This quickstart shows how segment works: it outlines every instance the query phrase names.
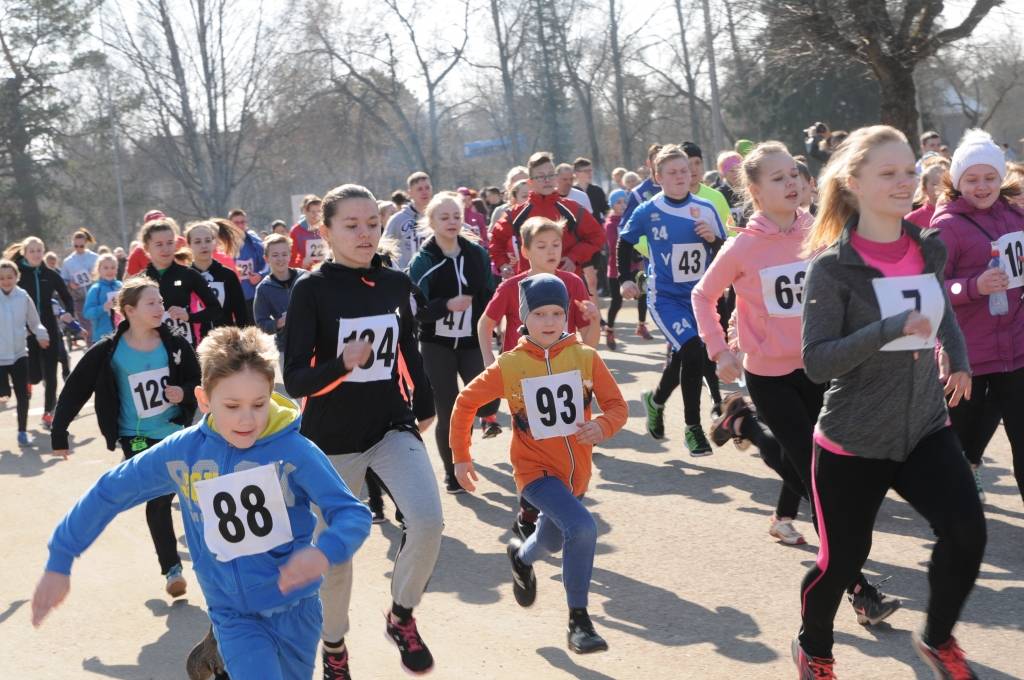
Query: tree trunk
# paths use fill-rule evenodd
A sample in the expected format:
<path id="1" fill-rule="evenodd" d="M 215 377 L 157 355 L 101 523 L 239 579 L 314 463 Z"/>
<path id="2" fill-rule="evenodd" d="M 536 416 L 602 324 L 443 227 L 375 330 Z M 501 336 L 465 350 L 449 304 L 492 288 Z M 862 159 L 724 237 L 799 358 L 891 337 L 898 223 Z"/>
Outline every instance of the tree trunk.
<path id="1" fill-rule="evenodd" d="M 724 147 L 723 121 L 721 115 L 720 98 L 717 77 L 717 72 L 713 41 L 713 31 L 709 0 L 702 0 L 705 25 L 705 35 L 711 93 L 712 123 L 712 140 L 713 154 L 709 157 L 714 159 Z"/>
<path id="2" fill-rule="evenodd" d="M 511 66 L 507 34 L 503 32 L 499 0 L 490 0 L 491 11 L 498 48 L 499 66 L 503 86 L 506 123 L 506 133 L 509 138 L 513 164 L 519 164 L 523 162 L 524 152 L 520 144 L 518 118 L 515 105 L 516 101 L 514 83 Z"/>
<path id="3" fill-rule="evenodd" d="M 632 146 L 632 139 L 629 133 L 625 96 L 624 74 L 621 48 L 618 37 L 618 19 L 615 0 L 609 0 L 610 41 L 611 55 L 614 73 L 614 93 L 615 111 L 620 142 L 621 158 L 624 165 L 631 168 L 633 162 Z"/>
<path id="4" fill-rule="evenodd" d="M 683 52 L 683 64 L 685 77 L 687 85 L 688 99 L 692 140 L 702 145 L 700 119 L 697 107 L 696 84 L 689 56 L 688 44 L 686 38 L 686 23 L 683 15 L 682 0 L 674 0 Z"/>
<path id="5" fill-rule="evenodd" d="M 545 118 L 548 131 L 548 140 L 557 160 L 567 155 L 567 145 L 571 140 L 566 139 L 565 130 L 561 124 L 561 119 L 556 92 L 555 72 L 556 65 L 551 53 L 552 47 L 549 43 L 549 38 L 554 39 L 546 30 L 546 24 L 549 18 L 544 9 L 546 0 L 535 0 L 537 28 L 537 43 L 541 52 L 542 73 L 545 91 Z"/>
<path id="6" fill-rule="evenodd" d="M 21 86 L 23 78 L 15 77 L 6 79 L 4 90 L 4 98 L 9 109 L 5 126 L 9 128 L 8 149 L 10 154 L 14 186 L 13 192 L 21 204 L 21 218 L 27 234 L 43 236 L 43 221 L 38 198 L 38 188 L 35 176 L 35 163 L 29 151 L 31 138 L 25 124 L 22 108 Z"/>
<path id="7" fill-rule="evenodd" d="M 879 82 L 881 98 L 880 103 L 880 121 L 901 130 L 915 148 L 919 132 L 919 116 L 917 106 L 916 87 L 913 76 L 914 65 L 898 59 L 888 59 L 871 65 Z"/>

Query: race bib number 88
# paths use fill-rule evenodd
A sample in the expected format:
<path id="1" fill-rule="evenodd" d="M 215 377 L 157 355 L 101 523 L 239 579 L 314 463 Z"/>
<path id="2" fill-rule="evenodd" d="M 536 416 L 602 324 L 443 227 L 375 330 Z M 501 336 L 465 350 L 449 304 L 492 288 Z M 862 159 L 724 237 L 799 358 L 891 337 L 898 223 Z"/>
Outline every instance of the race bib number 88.
<path id="1" fill-rule="evenodd" d="M 707 251 L 702 243 L 677 243 L 672 245 L 672 268 L 673 282 L 678 283 L 694 282 L 700 279 L 707 267 Z"/>
<path id="2" fill-rule="evenodd" d="M 539 377 L 523 379 L 521 382 L 530 430 L 534 439 L 539 440 L 555 437 L 575 435 L 578 430 L 578 426 L 584 422 L 582 374 L 577 370 Z"/>
<path id="3" fill-rule="evenodd" d="M 942 289 L 936 277 L 932 274 L 878 278 L 872 280 L 882 319 L 894 316 L 906 310 L 915 310 L 928 318 L 933 329 L 928 339 L 917 336 L 905 336 L 889 342 L 880 349 L 884 351 L 912 351 L 933 349 L 935 345 L 938 329 L 944 315 L 945 301 Z"/>
<path id="4" fill-rule="evenodd" d="M 274 463 L 196 482 L 194 484 L 203 518 L 204 539 L 209 549 L 222 563 L 244 556 L 264 553 L 292 540 L 293 536 L 279 478 Z"/>
<path id="5" fill-rule="evenodd" d="M 346 343 L 359 340 L 368 342 L 371 346 L 370 357 L 362 364 L 349 373 L 346 378 L 346 382 L 371 382 L 391 379 L 394 367 L 397 359 L 399 331 L 397 315 L 395 313 L 339 320 L 339 331 L 337 352 L 340 357 Z"/>

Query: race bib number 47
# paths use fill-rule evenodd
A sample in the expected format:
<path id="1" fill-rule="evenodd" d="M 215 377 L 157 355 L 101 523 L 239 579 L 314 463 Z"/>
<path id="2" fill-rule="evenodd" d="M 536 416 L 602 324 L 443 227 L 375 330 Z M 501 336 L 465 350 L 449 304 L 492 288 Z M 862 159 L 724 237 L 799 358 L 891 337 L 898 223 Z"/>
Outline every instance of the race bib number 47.
<path id="1" fill-rule="evenodd" d="M 936 277 L 932 274 L 878 278 L 872 280 L 882 319 L 894 316 L 906 310 L 915 310 L 928 318 L 933 329 L 928 339 L 917 336 L 905 336 L 892 341 L 882 347 L 881 351 L 913 351 L 934 349 L 938 330 L 944 314 L 945 302 L 943 291 Z"/>
<path id="2" fill-rule="evenodd" d="M 540 377 L 523 379 L 521 382 L 530 430 L 534 439 L 539 440 L 554 437 L 576 435 L 579 426 L 584 422 L 583 397 L 583 388 L 580 371 L 575 370 Z"/>
<path id="3" fill-rule="evenodd" d="M 698 281 L 707 268 L 707 251 L 702 243 L 677 243 L 672 245 L 672 267 L 673 283 L 684 283 Z"/>
<path id="4" fill-rule="evenodd" d="M 279 478 L 273 463 L 196 482 L 194 484 L 203 518 L 204 539 L 208 548 L 222 563 L 244 556 L 264 553 L 291 541 L 293 536 Z"/>
<path id="5" fill-rule="evenodd" d="M 371 353 L 365 363 L 357 367 L 346 376 L 346 382 L 367 382 L 390 380 L 397 360 L 399 335 L 398 316 L 395 313 L 339 320 L 339 331 L 337 351 L 339 357 L 342 353 L 346 343 L 358 340 L 368 342 L 371 347 Z"/>
<path id="6" fill-rule="evenodd" d="M 471 336 L 471 327 L 472 307 L 460 312 L 454 312 L 450 310 L 446 310 L 445 316 L 435 322 L 435 335 L 443 337 L 454 338 L 463 338 Z"/>
<path id="7" fill-rule="evenodd" d="M 800 317 L 802 312 L 802 296 L 807 263 L 803 261 L 799 261 L 767 268 L 760 270 L 763 298 L 766 310 L 769 315 L 775 317 Z"/>

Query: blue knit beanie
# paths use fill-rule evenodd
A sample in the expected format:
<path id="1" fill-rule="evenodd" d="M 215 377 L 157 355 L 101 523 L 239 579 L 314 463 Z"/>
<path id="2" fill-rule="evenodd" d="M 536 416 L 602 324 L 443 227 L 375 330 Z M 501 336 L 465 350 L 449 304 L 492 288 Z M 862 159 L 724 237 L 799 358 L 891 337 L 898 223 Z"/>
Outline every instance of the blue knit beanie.
<path id="1" fill-rule="evenodd" d="M 625 200 L 627 198 L 627 194 L 625 190 L 621 189 L 616 189 L 610 193 L 608 200 L 609 205 L 613 206 L 621 199 Z"/>

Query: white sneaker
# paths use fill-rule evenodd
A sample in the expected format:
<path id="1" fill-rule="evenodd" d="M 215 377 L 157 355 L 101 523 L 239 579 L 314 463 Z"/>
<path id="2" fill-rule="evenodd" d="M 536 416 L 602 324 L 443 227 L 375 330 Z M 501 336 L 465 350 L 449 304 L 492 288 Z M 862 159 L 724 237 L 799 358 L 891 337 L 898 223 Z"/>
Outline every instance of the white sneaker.
<path id="1" fill-rule="evenodd" d="M 784 517 L 779 518 L 772 514 L 771 523 L 769 534 L 783 543 L 787 545 L 804 545 L 806 542 L 803 536 L 793 525 L 793 519 Z"/>

